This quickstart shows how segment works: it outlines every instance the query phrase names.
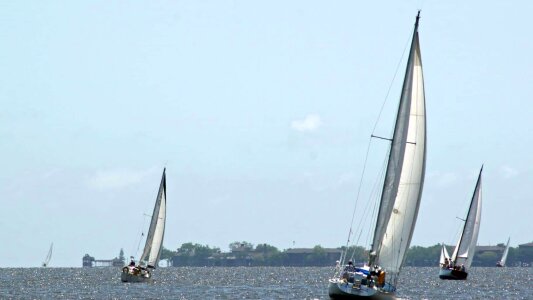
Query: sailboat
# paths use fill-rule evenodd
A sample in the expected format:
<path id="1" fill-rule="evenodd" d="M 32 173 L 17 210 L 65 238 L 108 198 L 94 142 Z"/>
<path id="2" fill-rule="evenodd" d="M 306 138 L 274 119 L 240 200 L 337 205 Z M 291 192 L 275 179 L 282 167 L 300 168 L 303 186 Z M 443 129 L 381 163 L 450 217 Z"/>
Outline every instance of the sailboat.
<path id="1" fill-rule="evenodd" d="M 424 181 L 426 156 L 426 125 L 425 102 L 423 74 L 418 32 L 420 10 L 416 17 L 403 85 L 396 118 L 393 136 L 391 140 L 386 171 L 383 184 L 378 212 L 369 257 L 369 263 L 362 268 L 348 269 L 337 272 L 329 281 L 328 292 L 331 299 L 372 298 L 382 298 L 394 295 L 400 273 L 413 233 L 418 213 Z M 344 265 L 345 255 L 341 259 L 341 265 Z"/>
<path id="2" fill-rule="evenodd" d="M 464 280 L 468 277 L 468 272 L 474 257 L 479 230 L 481 213 L 482 195 L 481 183 L 483 166 L 481 168 L 471 201 L 466 219 L 464 221 L 463 231 L 451 257 L 448 257 L 448 263 L 441 266 L 439 274 L 439 278 L 443 279 L 458 280 Z"/>
<path id="3" fill-rule="evenodd" d="M 508 241 L 505 248 L 501 259 L 496 265 L 498 267 L 505 267 L 508 254 L 509 250 L 510 237 L 509 239 L 508 237 Z"/>
<path id="4" fill-rule="evenodd" d="M 155 269 L 158 265 L 161 253 L 163 240 L 164 236 L 166 215 L 166 169 L 164 169 L 155 204 L 148 233 L 147 235 L 144 249 L 136 267 L 134 260 L 127 266 L 123 267 L 121 275 L 121 282 L 142 282 L 149 281 L 152 275 L 151 271 Z"/>
<path id="5" fill-rule="evenodd" d="M 42 264 L 42 267 L 46 267 L 48 266 L 52 256 L 53 248 L 53 243 L 51 243 L 47 256 L 46 255 L 45 259 Z"/>

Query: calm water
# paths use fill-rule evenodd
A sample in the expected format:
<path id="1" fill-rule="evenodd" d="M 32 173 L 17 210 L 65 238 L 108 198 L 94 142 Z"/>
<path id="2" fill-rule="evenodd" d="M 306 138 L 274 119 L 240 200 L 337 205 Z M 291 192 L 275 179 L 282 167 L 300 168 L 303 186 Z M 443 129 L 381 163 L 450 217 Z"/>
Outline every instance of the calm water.
<path id="1" fill-rule="evenodd" d="M 152 283 L 137 283 L 133 284 L 120 282 L 120 268 L 56 268 L 0 269 L 0 299 L 47 299 L 51 298 L 62 299 L 162 299 L 327 299 L 327 280 L 331 274 L 331 268 L 250 267 L 228 268 L 161 268 L 155 271 Z M 467 281 L 443 281 L 438 278 L 438 268 L 405 268 L 399 284 L 398 297 L 409 299 L 533 299 L 533 268 L 473 268 Z"/>

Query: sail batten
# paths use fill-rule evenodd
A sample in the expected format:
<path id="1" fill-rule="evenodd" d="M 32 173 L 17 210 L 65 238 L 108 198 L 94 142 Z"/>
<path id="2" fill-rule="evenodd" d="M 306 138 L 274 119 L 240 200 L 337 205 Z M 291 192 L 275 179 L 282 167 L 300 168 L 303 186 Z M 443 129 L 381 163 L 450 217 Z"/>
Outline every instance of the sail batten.
<path id="1" fill-rule="evenodd" d="M 143 253 L 140 258 L 139 263 L 155 269 L 158 265 L 162 248 L 162 244 L 164 236 L 166 215 L 166 169 L 164 169 L 156 201 L 152 215 L 151 221 L 144 248 Z"/>

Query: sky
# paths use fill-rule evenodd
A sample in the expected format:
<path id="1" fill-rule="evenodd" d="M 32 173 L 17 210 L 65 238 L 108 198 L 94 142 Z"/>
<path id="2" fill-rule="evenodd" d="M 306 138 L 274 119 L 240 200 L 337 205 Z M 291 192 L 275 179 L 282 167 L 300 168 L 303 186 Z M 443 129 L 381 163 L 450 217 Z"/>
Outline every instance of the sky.
<path id="1" fill-rule="evenodd" d="M 38 267 L 54 242 L 53 267 L 80 267 L 82 256 L 87 253 L 99 259 L 113 258 L 122 247 L 127 255 L 138 256 L 140 234 L 147 230 L 163 167 L 167 168 L 167 219 L 164 246 L 172 250 L 189 241 L 227 250 L 232 241 L 268 243 L 282 249 L 294 247 L 337 247 L 345 244 L 368 145 L 370 149 L 359 202 L 365 203 L 386 157 L 387 142 L 370 138 L 371 132 L 386 137 L 391 134 L 409 42 L 418 8 L 422 9 L 419 29 L 427 106 L 427 169 L 421 205 L 411 245 L 455 244 L 461 223 L 456 217 L 464 218 L 479 169 L 484 164 L 482 217 L 478 245 L 493 245 L 511 239 L 512 246 L 533 241 L 530 186 L 533 181 L 533 159 L 531 155 L 533 53 L 531 1 L 383 1 L 65 1 L 4 1 L 0 3 L 0 158 L 0 199 L 1 267 Z M 353 230 L 363 232 L 359 245 L 365 246 L 371 221 L 358 226 L 359 213 Z"/>

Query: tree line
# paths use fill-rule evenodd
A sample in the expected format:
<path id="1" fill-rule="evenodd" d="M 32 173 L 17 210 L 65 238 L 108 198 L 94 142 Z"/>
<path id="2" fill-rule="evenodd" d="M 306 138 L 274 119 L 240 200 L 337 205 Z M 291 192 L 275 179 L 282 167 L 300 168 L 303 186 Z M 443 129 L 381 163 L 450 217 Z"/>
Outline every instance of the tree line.
<path id="1" fill-rule="evenodd" d="M 219 247 L 212 247 L 191 242 L 183 244 L 175 250 L 170 250 L 164 247 L 161 254 L 161 260 L 166 259 L 170 260 L 178 255 L 182 265 L 197 266 L 206 265 L 207 260 L 219 260 L 231 257 L 238 260 L 251 260 L 254 266 L 281 266 L 288 265 L 290 255 L 287 251 L 291 249 L 280 250 L 274 246 L 264 243 L 254 245 L 245 241 L 237 241 L 228 245 L 231 252 L 222 252 Z M 408 250 L 404 266 L 426 267 L 427 266 L 438 266 L 440 255 L 441 245 L 437 244 L 429 247 L 413 246 Z M 327 253 L 325 248 L 319 245 L 315 245 L 310 252 L 306 253 L 302 264 L 311 266 L 334 265 L 336 260 L 340 259 L 340 255 Z M 507 266 L 515 266 L 533 262 L 533 249 L 523 249 L 510 247 L 507 261 Z M 368 252 L 365 248 L 358 246 L 353 246 L 348 248 L 344 247 L 335 248 L 343 251 L 347 250 L 346 258 L 352 260 L 356 263 L 363 263 L 368 261 Z M 485 252 L 480 254 L 476 254 L 473 261 L 473 266 L 495 266 L 496 262 L 501 259 L 501 255 L 493 252 Z M 453 249 L 449 248 L 450 254 Z"/>

